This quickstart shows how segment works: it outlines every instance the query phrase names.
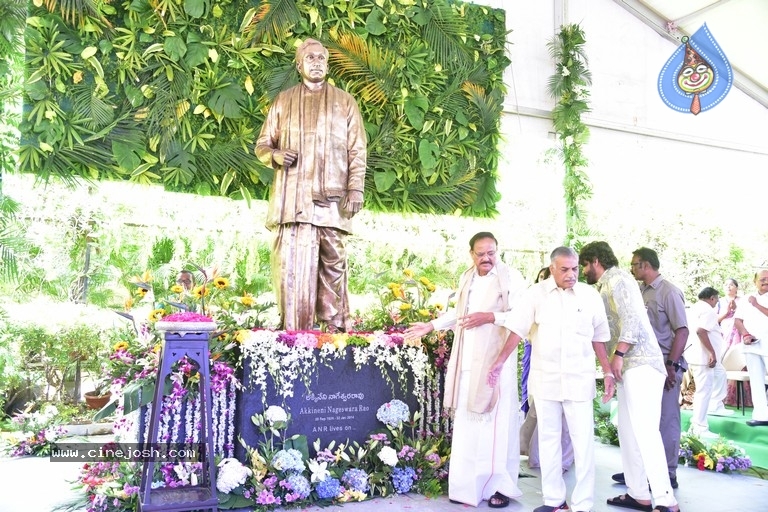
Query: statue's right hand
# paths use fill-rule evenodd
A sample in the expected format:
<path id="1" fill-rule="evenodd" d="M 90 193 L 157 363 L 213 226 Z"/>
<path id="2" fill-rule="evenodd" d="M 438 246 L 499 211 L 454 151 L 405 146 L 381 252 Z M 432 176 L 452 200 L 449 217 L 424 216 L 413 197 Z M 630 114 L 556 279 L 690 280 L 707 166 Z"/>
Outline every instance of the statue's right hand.
<path id="1" fill-rule="evenodd" d="M 294 150 L 281 150 L 277 149 L 272 152 L 272 157 L 275 163 L 280 167 L 290 167 L 296 160 L 298 156 L 298 152 Z"/>

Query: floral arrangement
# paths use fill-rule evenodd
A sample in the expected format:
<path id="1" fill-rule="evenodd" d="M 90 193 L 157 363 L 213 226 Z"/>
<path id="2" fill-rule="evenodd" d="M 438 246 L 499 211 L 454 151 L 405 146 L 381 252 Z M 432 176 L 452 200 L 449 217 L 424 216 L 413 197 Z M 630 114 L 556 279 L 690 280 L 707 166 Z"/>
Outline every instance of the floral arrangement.
<path id="1" fill-rule="evenodd" d="M 47 404 L 42 410 L 31 413 L 21 413 L 14 416 L 11 421 L 16 426 L 16 430 L 5 439 L 0 451 L 7 452 L 11 457 L 29 455 L 46 456 L 50 454 L 52 444 L 68 433 L 65 429 L 60 426 L 53 424 L 58 414 L 58 409 L 52 404 Z"/>
<path id="2" fill-rule="evenodd" d="M 325 505 L 364 500 L 371 497 L 416 491 L 429 496 L 440 494 L 446 491 L 448 447 L 442 435 L 423 440 L 417 433 L 418 413 L 412 416 L 406 404 L 397 399 L 382 405 L 378 410 L 377 417 L 385 427 L 370 434 L 365 443 L 339 444 L 332 442 L 322 449 L 319 439 L 312 445 L 314 457 L 310 455 L 306 437 L 297 436 L 281 441 L 291 416 L 278 406 L 270 406 L 261 414 L 254 414 L 252 421 L 265 439 L 257 448 L 246 446 L 250 468 L 232 459 L 220 462 L 217 483 L 221 508 L 255 507 L 261 509 L 316 503 Z"/>
<path id="3" fill-rule="evenodd" d="M 201 321 L 201 314 L 217 324 L 210 341 L 213 433 L 218 468 L 217 486 L 221 508 L 264 508 L 316 502 L 338 503 L 394 493 L 415 491 L 430 495 L 444 492 L 450 419 L 443 413 L 440 398 L 442 371 L 450 352 L 451 336 L 435 332 L 421 342 L 405 343 L 401 326 L 392 326 L 393 321 L 425 320 L 440 314 L 441 305 L 426 306 L 436 286 L 407 272 L 401 286 L 387 288 L 386 329 L 344 333 L 274 331 L 263 327 L 260 315 L 270 303 L 243 295 L 225 300 L 227 282 L 219 279 L 197 293 L 157 284 L 148 273 L 133 285 L 136 300 L 131 310 L 121 313 L 134 324 L 118 333 L 105 372 L 111 379 L 114 402 L 102 412 L 119 414 L 114 430 L 121 441 L 139 441 L 139 427 L 143 422 L 145 436 L 150 415 L 148 410 L 141 416 L 138 409 L 152 399 L 158 366 L 162 333 L 155 327 L 158 321 Z M 243 386 L 236 377 L 236 368 L 246 365 L 250 371 L 250 388 L 266 390 L 269 379 L 278 398 L 291 396 L 296 382 L 309 383 L 318 365 L 349 357 L 359 370 L 363 365 L 376 365 L 393 390 L 397 385 L 418 397 L 419 411 L 412 416 L 406 404 L 396 400 L 383 405 L 376 416 L 385 427 L 371 434 L 367 441 L 319 446 L 320 440 L 310 449 L 305 437 L 283 438 L 291 415 L 274 404 L 251 418 L 265 439 L 257 448 L 246 447 L 248 456 L 246 465 L 234 458 L 235 392 Z M 181 359 L 166 385 L 159 435 L 162 440 L 176 443 L 197 442 L 199 417 L 198 370 L 195 363 Z M 77 485 L 84 490 L 89 512 L 132 510 L 136 505 L 137 468 L 120 460 L 118 466 L 87 465 Z M 158 486 L 186 485 L 200 478 L 200 468 L 188 463 L 160 465 L 152 484 Z M 149 312 L 143 316 L 136 304 L 143 302 Z M 399 307 L 407 302 L 412 308 Z M 418 313 L 425 308 L 429 315 Z"/>
<path id="4" fill-rule="evenodd" d="M 444 304 L 433 300 L 433 295 L 437 289 L 436 285 L 428 278 L 424 276 L 418 277 L 412 269 L 404 269 L 400 280 L 389 282 L 379 294 L 381 307 L 368 312 L 368 316 L 358 318 L 355 328 L 363 331 L 368 329 L 372 330 L 386 326 L 396 326 L 401 328 L 411 323 L 428 321 L 437 317 L 444 309 Z"/>
<path id="5" fill-rule="evenodd" d="M 420 432 L 427 433 L 445 432 L 449 430 L 439 399 L 442 382 L 442 370 L 450 352 L 450 338 L 438 332 L 432 346 L 438 347 L 436 352 L 429 349 L 427 345 L 418 341 L 410 343 L 404 341 L 402 333 L 397 330 L 347 333 L 295 332 L 257 330 L 244 332 L 239 338 L 243 357 L 243 364 L 249 367 L 249 387 L 262 390 L 265 394 L 271 381 L 278 396 L 287 397 L 293 396 L 295 383 L 302 382 L 309 388 L 318 364 L 327 364 L 335 359 L 345 358 L 349 350 L 357 370 L 370 363 L 379 368 L 383 379 L 394 389 L 395 383 L 391 380 L 390 373 L 397 375 L 398 384 L 403 392 L 412 392 L 418 399 L 422 408 L 420 419 Z"/>
<path id="6" fill-rule="evenodd" d="M 728 473 L 748 470 L 753 466 L 750 458 L 743 449 L 731 441 L 720 437 L 709 445 L 693 434 L 687 433 L 681 438 L 680 449 L 680 463 L 689 466 L 694 466 L 703 471 L 708 470 L 719 472 Z"/>

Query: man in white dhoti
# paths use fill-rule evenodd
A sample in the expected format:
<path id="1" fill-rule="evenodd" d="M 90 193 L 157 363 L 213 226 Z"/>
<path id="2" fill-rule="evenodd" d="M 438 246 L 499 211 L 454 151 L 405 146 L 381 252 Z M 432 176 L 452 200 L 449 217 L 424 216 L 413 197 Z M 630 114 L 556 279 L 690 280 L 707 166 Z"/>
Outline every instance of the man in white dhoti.
<path id="1" fill-rule="evenodd" d="M 564 415 L 569 431 L 574 453 L 576 482 L 572 493 L 573 511 L 590 512 L 594 503 L 594 432 L 593 401 L 595 394 L 596 355 L 605 375 L 604 403 L 612 397 L 615 385 L 605 346 L 611 335 L 605 309 L 599 294 L 590 286 L 578 282 L 579 266 L 578 256 L 572 248 L 560 247 L 552 252 L 550 259 L 551 277 L 531 286 L 514 304 L 505 324 L 511 332 L 504 346 L 491 367 L 487 379 L 489 386 L 504 385 L 502 376 L 510 355 L 514 354 L 521 339 L 529 338 L 532 349 L 529 388 L 536 401 L 542 489 L 544 504 L 533 512 L 552 512 L 560 510 L 571 510 L 566 502 L 566 486 L 562 475 L 561 428 Z"/>
<path id="2" fill-rule="evenodd" d="M 454 329 L 455 335 L 446 376 L 444 406 L 454 414 L 453 432 L 449 470 L 449 497 L 451 501 L 477 506 L 486 499 L 490 508 L 505 508 L 511 499 L 523 495 L 518 486 L 520 453 L 519 446 L 519 400 L 517 386 L 517 361 L 511 357 L 500 370 L 499 384 L 493 387 L 487 385 L 486 379 L 490 366 L 500 351 L 509 331 L 502 326 L 516 296 L 525 289 L 524 279 L 520 273 L 497 260 L 497 241 L 491 232 L 479 232 L 470 239 L 470 254 L 475 264 L 460 277 L 457 306 L 431 322 L 414 324 L 405 331 L 406 339 L 418 338 L 434 330 Z"/>

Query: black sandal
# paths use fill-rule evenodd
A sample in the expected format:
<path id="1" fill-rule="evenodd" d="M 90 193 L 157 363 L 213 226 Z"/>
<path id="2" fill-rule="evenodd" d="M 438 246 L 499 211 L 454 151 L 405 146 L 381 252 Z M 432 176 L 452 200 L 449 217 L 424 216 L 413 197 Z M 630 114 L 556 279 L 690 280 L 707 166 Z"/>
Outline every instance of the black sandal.
<path id="1" fill-rule="evenodd" d="M 508 506 L 511 500 L 506 496 L 496 491 L 488 500 L 488 508 L 504 508 Z"/>

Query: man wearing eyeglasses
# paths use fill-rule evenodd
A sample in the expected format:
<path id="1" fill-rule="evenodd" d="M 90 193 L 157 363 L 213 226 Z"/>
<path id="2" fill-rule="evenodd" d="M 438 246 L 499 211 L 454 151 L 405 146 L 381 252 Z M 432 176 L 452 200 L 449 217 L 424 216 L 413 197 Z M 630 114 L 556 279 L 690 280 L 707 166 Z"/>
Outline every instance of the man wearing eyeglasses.
<path id="1" fill-rule="evenodd" d="M 522 495 L 518 482 L 520 456 L 517 378 L 517 360 L 513 357 L 501 368 L 499 383 L 490 387 L 485 380 L 509 333 L 503 325 L 517 295 L 525 289 L 524 277 L 498 260 L 497 242 L 493 234 L 481 231 L 472 237 L 469 244 L 473 266 L 463 273 L 459 282 L 457 306 L 435 320 L 412 324 L 405 332 L 406 339 L 416 339 L 434 330 L 453 329 L 455 334 L 446 375 L 444 405 L 454 416 L 448 491 L 450 501 L 476 506 L 486 499 L 490 508 L 505 508 L 512 499 Z"/>
<path id="2" fill-rule="evenodd" d="M 681 429 L 681 420 L 679 400 L 681 383 L 687 364 L 682 356 L 689 333 L 684 297 L 681 290 L 662 276 L 659 271 L 660 265 L 657 253 L 650 248 L 642 247 L 633 252 L 631 263 L 631 273 L 641 283 L 640 288 L 650 322 L 663 355 L 667 372 L 662 399 L 660 423 L 659 427 L 666 455 L 669 477 L 672 488 L 678 488 L 676 473 L 678 464 Z M 621 483 L 625 483 L 624 473 L 617 473 L 611 478 Z"/>

